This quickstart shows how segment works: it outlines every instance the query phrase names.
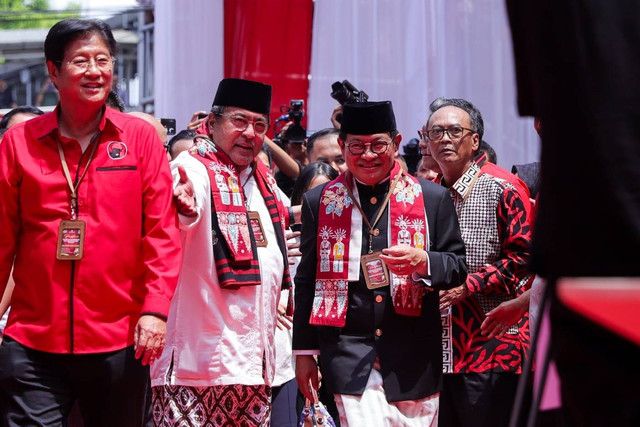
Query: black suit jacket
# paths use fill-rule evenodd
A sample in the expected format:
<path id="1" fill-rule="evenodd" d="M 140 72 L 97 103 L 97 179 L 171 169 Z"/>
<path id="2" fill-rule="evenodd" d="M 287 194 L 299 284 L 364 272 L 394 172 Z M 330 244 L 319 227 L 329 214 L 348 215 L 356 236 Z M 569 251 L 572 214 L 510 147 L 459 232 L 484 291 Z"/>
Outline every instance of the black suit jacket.
<path id="1" fill-rule="evenodd" d="M 465 250 L 452 200 L 446 189 L 427 181 L 420 180 L 424 197 L 430 240 L 427 253 L 429 258 L 433 290 L 424 296 L 421 317 L 398 316 L 394 310 L 389 286 L 372 290 L 367 289 L 361 270 L 359 282 L 349 282 L 347 321 L 343 328 L 310 326 L 309 322 L 314 293 L 317 262 L 317 232 L 321 193 L 324 186 L 313 189 L 305 195 L 302 212 L 301 260 L 295 278 L 295 305 L 293 341 L 294 350 L 320 350 L 323 380 L 332 393 L 359 395 L 363 393 L 376 356 L 378 357 L 387 401 L 416 400 L 434 394 L 441 389 L 442 367 L 441 327 L 438 290 L 451 288 L 463 284 L 466 277 Z M 373 188 L 358 184 L 360 202 L 367 218 L 371 220 L 384 199 L 389 187 L 388 181 Z M 378 224 L 381 234 L 373 239 L 373 251 L 387 247 L 387 231 L 383 225 L 388 223 L 388 207 Z M 368 231 L 364 226 L 362 232 L 362 254 L 368 252 Z M 378 201 L 374 204 L 370 202 L 372 196 Z"/>

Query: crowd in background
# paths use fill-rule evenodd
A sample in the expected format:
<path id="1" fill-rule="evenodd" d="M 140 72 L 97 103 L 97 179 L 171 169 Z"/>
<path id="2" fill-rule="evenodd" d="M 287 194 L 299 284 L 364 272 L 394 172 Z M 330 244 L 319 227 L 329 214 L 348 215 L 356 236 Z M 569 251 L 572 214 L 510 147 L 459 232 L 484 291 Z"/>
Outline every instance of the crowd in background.
<path id="1" fill-rule="evenodd" d="M 109 27 L 101 21 L 69 19 L 53 26 L 44 45 L 48 71 L 60 99 L 55 111 L 46 114 L 32 106 L 15 107 L 0 120 L 0 244 L 0 281 L 7 284 L 0 305 L 7 332 L 0 348 L 0 409 L 5 425 L 297 425 L 301 414 L 318 398 L 326 407 L 325 420 L 336 425 L 378 425 L 507 426 L 514 409 L 530 405 L 531 339 L 541 317 L 538 306 L 546 282 L 529 267 L 533 229 L 539 197 L 539 163 L 512 166 L 511 172 L 496 165 L 498 155 L 484 139 L 483 115 L 469 100 L 443 97 L 433 100 L 410 147 L 418 151 L 402 154 L 391 101 L 342 103 L 327 113 L 327 128 L 304 135 L 295 119 L 284 124 L 271 139 L 271 85 L 232 77 L 219 82 L 210 110 L 194 111 L 187 129 L 177 131 L 147 113 L 129 112 L 113 87 L 114 40 Z M 540 414 L 543 425 L 572 425 L 555 410 Z M 536 118 L 535 129 L 542 137 L 549 123 Z"/>

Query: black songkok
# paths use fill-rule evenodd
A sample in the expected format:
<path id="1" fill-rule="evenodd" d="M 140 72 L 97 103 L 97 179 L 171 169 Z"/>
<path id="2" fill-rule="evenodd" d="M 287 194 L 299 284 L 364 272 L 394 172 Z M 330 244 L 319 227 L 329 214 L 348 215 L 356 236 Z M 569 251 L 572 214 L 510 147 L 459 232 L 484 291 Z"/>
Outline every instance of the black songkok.
<path id="1" fill-rule="evenodd" d="M 266 84 L 249 80 L 230 78 L 221 80 L 220 82 L 212 105 L 241 108 L 256 113 L 269 115 L 270 110 L 272 87 Z"/>
<path id="2" fill-rule="evenodd" d="M 394 114 L 391 101 L 382 101 L 380 102 L 361 102 L 345 104 L 343 108 L 343 116 L 341 126 L 341 131 L 345 133 L 357 135 L 368 135 L 380 133 L 391 132 L 397 130 Z"/>

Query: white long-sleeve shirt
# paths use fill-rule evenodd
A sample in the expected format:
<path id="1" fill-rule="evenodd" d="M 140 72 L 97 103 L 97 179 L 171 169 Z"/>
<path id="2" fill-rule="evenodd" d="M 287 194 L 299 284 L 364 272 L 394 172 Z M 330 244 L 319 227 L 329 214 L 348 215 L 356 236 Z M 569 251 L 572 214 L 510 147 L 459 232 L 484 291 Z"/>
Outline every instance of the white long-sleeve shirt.
<path id="1" fill-rule="evenodd" d="M 181 236 L 183 248 L 183 263 L 178 287 L 172 300 L 167 325 L 167 335 L 165 348 L 161 356 L 151 368 L 152 386 L 164 385 L 205 386 L 240 384 L 247 385 L 272 384 L 275 370 L 275 351 L 274 338 L 277 307 L 284 270 L 284 262 L 267 208 L 253 177 L 247 180 L 250 170 L 243 171 L 240 175 L 249 209 L 259 213 L 268 243 L 268 247 L 258 247 L 258 254 L 262 283 L 258 286 L 246 286 L 235 289 L 220 289 L 216 272 L 211 233 L 211 193 L 209 176 L 203 164 L 185 152 L 179 155 L 171 164 L 175 183 L 178 179 L 177 166 L 183 166 L 193 184 L 198 210 L 198 217 L 190 218 L 180 216 Z"/>

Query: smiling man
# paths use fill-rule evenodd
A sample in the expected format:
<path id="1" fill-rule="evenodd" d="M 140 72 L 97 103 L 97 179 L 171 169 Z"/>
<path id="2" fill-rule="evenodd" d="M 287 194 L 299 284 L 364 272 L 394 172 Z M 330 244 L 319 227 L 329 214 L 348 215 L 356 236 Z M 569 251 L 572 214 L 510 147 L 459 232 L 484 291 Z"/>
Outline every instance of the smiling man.
<path id="1" fill-rule="evenodd" d="M 154 421 L 157 426 L 182 425 L 182 420 L 195 417 L 220 425 L 262 426 L 269 421 L 271 401 L 271 385 L 274 379 L 275 361 L 274 339 L 280 290 L 290 286 L 284 231 L 290 220 L 289 211 L 269 169 L 256 157 L 262 146 L 269 123 L 271 86 L 250 80 L 224 79 L 219 84 L 207 122 L 210 141 L 202 140 L 188 151 L 180 153 L 171 164 L 176 184 L 174 191 L 178 205 L 184 253 L 180 282 L 171 306 L 165 351 L 152 371 Z"/>
<path id="2" fill-rule="evenodd" d="M 420 426 L 438 425 L 438 399 L 442 375 L 442 354 L 437 290 L 460 286 L 466 278 L 465 251 L 452 202 L 445 189 L 433 183 L 412 177 L 403 171 L 395 157 L 402 136 L 397 131 L 391 101 L 345 104 L 339 142 L 348 170 L 329 183 L 308 192 L 304 197 L 301 248 L 302 258 L 296 274 L 296 308 L 294 316 L 294 353 L 296 357 L 296 375 L 300 389 L 310 399 L 312 394 L 309 387 L 318 388 L 318 370 L 315 357 L 319 358 L 324 382 L 334 395 L 342 426 L 385 426 L 389 425 Z"/>
<path id="3" fill-rule="evenodd" d="M 0 146 L 0 286 L 3 291 L 13 264 L 15 286 L 11 301 L 12 307 L 0 352 L 0 404 L 5 425 L 66 425 L 67 414 L 76 399 L 87 426 L 140 426 L 150 414 L 149 364 L 161 353 L 165 335 L 165 321 L 180 269 L 180 251 L 176 209 L 172 204 L 171 174 L 161 145 L 153 128 L 139 119 L 104 107 L 111 85 L 117 44 L 108 25 L 101 21 L 69 19 L 53 25 L 44 43 L 47 70 L 61 97 L 56 110 L 10 128 Z"/>
<path id="4" fill-rule="evenodd" d="M 529 344 L 528 329 L 524 328 L 526 316 L 519 324 L 509 328 L 502 324 L 504 335 L 492 338 L 480 333 L 480 327 L 487 313 L 504 301 L 514 299 L 530 279 L 526 269 L 531 232 L 527 212 L 521 197 L 513 185 L 504 180 L 482 172 L 474 160 L 478 150 L 483 122 L 480 112 L 467 100 L 438 98 L 431 105 L 431 115 L 421 131 L 422 137 L 443 172 L 442 184 L 449 189 L 459 218 L 462 235 L 466 245 L 469 274 L 464 284 L 440 293 L 443 327 L 443 356 L 445 373 L 441 398 L 440 424 L 444 426 L 507 426 L 513 404 L 517 383 L 524 359 L 524 353 Z"/>

